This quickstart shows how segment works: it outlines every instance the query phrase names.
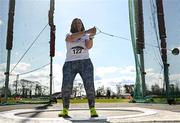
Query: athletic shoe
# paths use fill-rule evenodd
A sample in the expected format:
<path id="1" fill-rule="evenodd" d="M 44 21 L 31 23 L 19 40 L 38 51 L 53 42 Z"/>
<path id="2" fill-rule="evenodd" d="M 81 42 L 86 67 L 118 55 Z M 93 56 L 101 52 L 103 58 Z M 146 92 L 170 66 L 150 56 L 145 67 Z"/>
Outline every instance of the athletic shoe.
<path id="1" fill-rule="evenodd" d="M 67 108 L 63 108 L 63 110 L 57 115 L 60 117 L 67 118 L 71 118 L 68 114 L 68 109 Z"/>
<path id="2" fill-rule="evenodd" d="M 95 108 L 93 107 L 91 108 L 90 109 L 91 118 L 96 117 L 98 117 L 98 115 Z"/>

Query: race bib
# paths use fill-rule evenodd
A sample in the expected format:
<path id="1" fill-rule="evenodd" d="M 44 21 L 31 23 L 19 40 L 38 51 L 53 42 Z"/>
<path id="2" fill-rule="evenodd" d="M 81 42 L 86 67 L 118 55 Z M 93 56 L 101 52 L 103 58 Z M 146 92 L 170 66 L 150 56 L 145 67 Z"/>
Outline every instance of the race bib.
<path id="1" fill-rule="evenodd" d="M 84 49 L 84 47 L 78 46 L 70 48 L 72 49 L 72 53 L 75 54 L 81 54 Z"/>

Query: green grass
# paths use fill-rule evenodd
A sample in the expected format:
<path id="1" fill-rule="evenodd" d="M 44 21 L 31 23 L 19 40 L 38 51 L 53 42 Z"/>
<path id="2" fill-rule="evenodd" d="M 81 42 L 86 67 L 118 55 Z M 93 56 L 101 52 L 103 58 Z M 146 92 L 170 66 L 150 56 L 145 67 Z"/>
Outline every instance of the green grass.
<path id="1" fill-rule="evenodd" d="M 8 98 L 7 102 L 5 104 L 5 99 L 1 98 L 0 104 L 12 105 L 15 104 L 45 104 L 49 102 L 49 100 L 48 99 L 34 98 L 30 99 L 32 98 L 23 98 L 19 100 L 15 100 L 14 98 Z"/>
<path id="2" fill-rule="evenodd" d="M 167 104 L 167 99 L 163 97 L 156 97 L 152 98 L 146 98 L 145 103 L 149 103 L 162 104 Z M 175 102 L 178 103 L 180 102 L 180 98 L 175 98 Z"/>
<path id="3" fill-rule="evenodd" d="M 4 104 L 12 105 L 17 104 L 17 101 L 13 98 L 8 98 L 7 102 L 5 103 L 5 99 L 4 98 L 0 98 L 0 104 Z"/>
<path id="4" fill-rule="evenodd" d="M 35 98 L 30 99 L 32 98 L 22 98 L 22 100 L 18 100 L 18 103 L 29 104 L 45 104 L 49 102 L 49 101 L 48 97 L 47 99 Z"/>
<path id="5" fill-rule="evenodd" d="M 8 100 L 7 104 L 44 104 L 48 102 L 49 101 L 48 99 L 32 98 L 33 99 L 29 98 L 23 98 L 20 100 L 16 100 L 13 98 L 8 98 Z M 96 99 L 96 103 L 127 103 L 131 100 L 127 99 L 107 99 L 101 98 L 103 99 Z M 71 99 L 70 102 L 73 103 L 88 103 L 88 100 L 86 99 Z M 57 99 L 58 103 L 62 103 L 62 99 L 58 99 L 58 101 Z"/>
<path id="6" fill-rule="evenodd" d="M 96 99 L 96 103 L 127 103 L 131 100 L 128 99 Z M 71 99 L 70 102 L 73 103 L 87 103 L 88 102 L 87 99 Z M 58 103 L 62 103 L 62 99 L 58 99 Z"/>
<path id="7" fill-rule="evenodd" d="M 48 99 L 48 98 L 43 99 L 41 98 L 31 98 L 33 99 L 27 98 L 23 98 L 20 100 L 16 100 L 13 98 L 8 98 L 8 99 L 7 103 L 4 103 L 9 105 L 18 104 L 47 104 L 49 100 Z M 96 99 L 96 103 L 129 103 L 130 101 L 130 99 L 118 99 L 116 98 L 112 99 L 98 98 L 100 99 Z M 162 98 L 158 97 L 160 98 L 150 98 L 146 99 L 148 100 L 146 103 L 164 104 L 167 103 L 166 98 Z M 70 102 L 73 103 L 88 103 L 88 100 L 86 99 L 71 99 Z M 62 103 L 62 99 L 58 99 L 58 101 L 57 99 L 58 103 Z M 180 98 L 176 98 L 176 102 L 180 102 Z M 4 104 L 3 101 L 4 100 L 1 100 L 0 104 Z"/>
<path id="8" fill-rule="evenodd" d="M 159 103 L 164 104 L 162 103 L 167 103 L 167 99 L 165 98 L 153 98 L 154 102 L 155 103 Z M 175 98 L 175 100 L 177 103 L 180 102 L 180 98 Z"/>
<path id="9" fill-rule="evenodd" d="M 131 100 L 129 99 L 96 99 L 96 102 L 101 103 L 127 103 Z"/>
<path id="10" fill-rule="evenodd" d="M 153 98 L 153 103 L 158 103 L 162 104 L 167 103 L 167 102 L 166 98 Z"/>

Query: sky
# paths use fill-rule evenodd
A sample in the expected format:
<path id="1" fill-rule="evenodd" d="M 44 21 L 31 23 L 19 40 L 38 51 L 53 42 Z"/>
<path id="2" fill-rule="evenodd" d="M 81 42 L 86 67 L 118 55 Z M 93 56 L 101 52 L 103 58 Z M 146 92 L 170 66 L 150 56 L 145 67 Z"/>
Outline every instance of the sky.
<path id="1" fill-rule="evenodd" d="M 74 18 L 81 18 L 84 24 L 86 29 L 88 29 L 95 26 L 104 32 L 129 39 L 131 40 L 129 23 L 128 0 L 55 0 L 55 7 L 54 22 L 56 26 L 56 47 L 55 56 L 53 59 L 53 92 L 61 91 L 62 75 L 62 67 L 64 63 L 66 54 L 65 36 L 69 32 L 71 23 Z M 21 57 L 42 29 L 47 26 L 38 39 L 22 60 L 13 71 L 9 81 L 11 85 L 16 78 L 14 75 L 24 73 L 40 67 L 50 62 L 49 55 L 49 31 L 48 20 L 49 0 L 16 0 L 14 27 L 13 47 L 11 57 L 11 70 Z M 101 33 L 95 36 L 93 48 L 90 51 L 90 57 L 94 65 L 95 84 L 95 88 L 102 87 L 100 86 L 111 87 L 115 91 L 116 84 L 122 83 L 123 84 L 133 84 L 135 81 L 135 72 L 134 59 L 131 41 L 105 35 Z M 1 77 L 0 86 L 4 84 L 4 74 L 6 63 L 6 52 L 5 47 L 7 26 L 8 4 L 8 0 L 0 0 L 0 41 L 1 45 L 0 52 L 0 73 Z M 158 78 L 161 83 L 160 74 L 161 68 L 157 62 L 158 54 L 158 50 L 147 45 L 145 52 L 146 71 L 148 72 L 147 79 L 148 82 L 154 81 L 150 84 L 156 83 Z M 153 28 L 152 27 L 150 8 L 150 3 L 147 1 L 143 3 L 145 16 L 145 38 L 148 43 L 155 44 L 154 41 L 156 40 Z M 49 66 L 44 67 L 44 68 L 29 74 L 21 75 L 19 79 L 26 79 L 40 82 L 41 84 L 49 86 Z M 173 4 L 169 4 L 167 0 L 165 1 L 166 7 L 166 12 L 169 16 L 178 11 L 178 6 L 177 10 L 167 11 L 171 8 L 178 5 L 180 9 L 180 4 L 176 4 L 177 0 L 173 0 Z M 169 35 L 168 40 L 173 39 L 174 41 L 179 39 L 179 30 L 176 31 L 175 40 L 171 30 L 172 24 L 171 26 L 167 24 L 167 31 Z M 171 48 L 180 46 L 179 42 L 173 45 L 169 45 Z M 76 79 L 78 82 L 82 82 L 80 76 L 77 75 Z M 179 21 L 174 23 L 173 27 L 179 26 Z M 169 24 L 172 22 L 171 18 L 167 18 Z M 175 59 L 170 61 L 174 63 Z M 176 70 L 177 75 L 179 71 Z M 180 18 L 178 15 L 177 20 Z"/>

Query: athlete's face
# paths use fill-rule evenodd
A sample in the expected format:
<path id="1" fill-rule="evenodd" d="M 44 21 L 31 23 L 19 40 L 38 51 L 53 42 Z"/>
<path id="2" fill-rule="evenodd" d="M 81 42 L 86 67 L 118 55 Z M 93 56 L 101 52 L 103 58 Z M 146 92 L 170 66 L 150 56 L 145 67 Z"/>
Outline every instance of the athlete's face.
<path id="1" fill-rule="evenodd" d="M 77 19 L 75 22 L 76 28 L 79 30 L 77 31 L 81 31 L 82 27 L 82 23 L 81 20 Z"/>

